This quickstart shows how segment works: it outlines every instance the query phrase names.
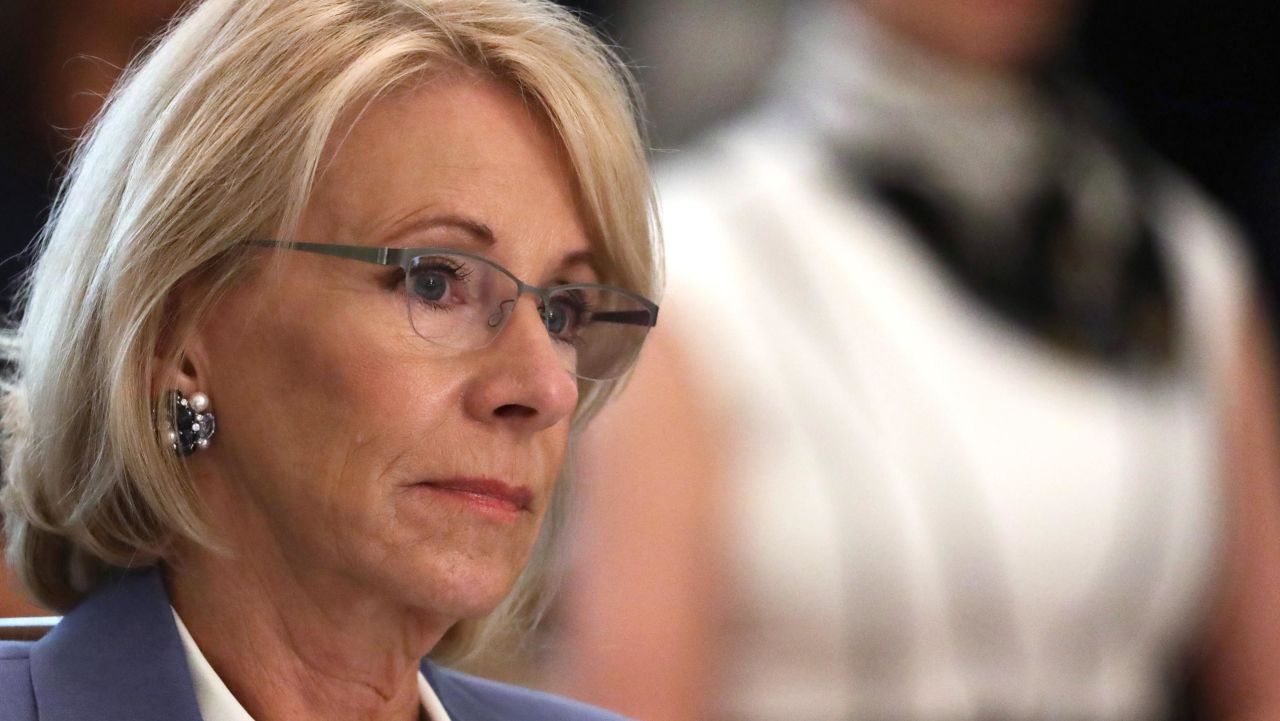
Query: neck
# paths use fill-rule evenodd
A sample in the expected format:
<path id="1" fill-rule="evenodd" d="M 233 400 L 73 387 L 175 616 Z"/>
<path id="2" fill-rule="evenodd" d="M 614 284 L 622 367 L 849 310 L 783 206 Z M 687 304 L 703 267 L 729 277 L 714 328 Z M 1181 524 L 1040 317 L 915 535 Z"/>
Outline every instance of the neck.
<path id="1" fill-rule="evenodd" d="M 253 545 L 238 542 L 241 550 L 224 556 L 200 548 L 180 553 L 180 561 L 165 569 L 173 606 L 217 674 L 255 721 L 307 718 L 312 720 L 413 721 L 419 718 L 420 701 L 417 682 L 420 660 L 447 630 L 447 623 L 373 599 L 354 584 L 313 574 L 296 574 L 275 552 L 243 551 Z"/>
<path id="2" fill-rule="evenodd" d="M 795 49 L 789 58 L 778 94 L 786 102 L 787 112 L 802 118 L 822 141 L 861 167 L 885 166 L 912 175 L 945 192 L 960 208 L 1002 216 L 1039 187 L 1051 136 L 1057 127 L 1053 109 L 1029 77 L 980 73 L 954 65 L 899 36 L 853 2 L 821 4 L 797 18 Z"/>

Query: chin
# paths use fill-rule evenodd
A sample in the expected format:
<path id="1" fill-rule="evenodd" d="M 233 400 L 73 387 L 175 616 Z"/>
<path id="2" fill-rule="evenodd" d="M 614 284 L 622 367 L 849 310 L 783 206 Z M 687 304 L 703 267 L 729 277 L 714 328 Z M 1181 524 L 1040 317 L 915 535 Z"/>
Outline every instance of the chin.
<path id="1" fill-rule="evenodd" d="M 507 559 L 469 556 L 464 552 L 433 552 L 423 553 L 405 563 L 392 563 L 390 558 L 376 570 L 382 586 L 403 605 L 452 620 L 475 619 L 490 614 L 509 594 L 524 567 L 523 561 L 514 563 Z"/>
<path id="2" fill-rule="evenodd" d="M 489 574 L 474 569 L 466 572 L 451 574 L 444 578 L 432 578 L 431 587 L 423 595 L 423 606 L 443 616 L 457 620 L 476 619 L 486 616 L 496 609 L 512 590 L 518 574 L 496 572 Z"/>

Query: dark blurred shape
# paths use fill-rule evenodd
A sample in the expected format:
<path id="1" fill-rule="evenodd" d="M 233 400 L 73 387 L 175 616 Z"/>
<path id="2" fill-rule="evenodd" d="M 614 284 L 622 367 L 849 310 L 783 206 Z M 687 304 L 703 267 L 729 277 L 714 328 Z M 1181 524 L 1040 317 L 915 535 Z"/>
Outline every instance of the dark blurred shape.
<path id="1" fill-rule="evenodd" d="M 0 310 L 8 311 L 14 278 L 25 268 L 25 259 L 20 256 L 42 226 L 61 176 L 61 159 L 101 106 L 102 101 L 129 60 L 182 5 L 181 0 L 10 0 L 0 12 L 0 95 L 9 111 L 0 117 L 0 260 L 0 287 L 5 290 Z"/>
<path id="2" fill-rule="evenodd" d="M 19 269 L 14 257 L 36 233 L 48 203 L 51 170 L 53 166 L 52 152 L 44 147 L 43 136 L 33 120 L 30 108 L 33 33 L 28 32 L 39 13 L 39 2 L 16 2 L 5 5 L 0 18 L 0 58 L 6 71 L 0 74 L 0 93 L 10 111 L 0 115 L 0 257 L 4 258 L 0 271 L 6 285 Z M 8 306 L 8 293 L 5 293 L 4 307 Z"/>
<path id="3" fill-rule="evenodd" d="M 1274 72 L 1280 61 L 1280 5 L 1233 0 L 1211 3 L 1182 1 L 1155 6 L 1136 0 L 1093 2 L 1079 37 L 1082 62 L 1097 82 L 1128 114 L 1155 148 L 1190 172 L 1208 191 L 1235 213 L 1246 229 L 1273 320 L 1280 318 L 1280 245 L 1280 74 Z"/>
<path id="4" fill-rule="evenodd" d="M 631 4 L 625 0 L 564 0 L 560 4 L 584 14 L 584 18 L 593 26 L 600 27 L 611 34 L 618 29 L 620 16 L 624 9 Z"/>

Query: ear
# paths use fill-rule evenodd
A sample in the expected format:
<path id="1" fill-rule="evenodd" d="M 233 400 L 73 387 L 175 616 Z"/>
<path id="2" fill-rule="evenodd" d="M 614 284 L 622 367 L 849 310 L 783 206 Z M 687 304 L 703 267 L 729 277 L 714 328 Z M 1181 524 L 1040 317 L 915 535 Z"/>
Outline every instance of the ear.
<path id="1" fill-rule="evenodd" d="M 176 390 L 189 397 L 198 392 L 207 392 L 209 360 L 206 339 L 202 329 L 198 327 L 180 335 L 182 329 L 161 333 L 156 345 L 151 380 L 151 398 L 156 399 L 167 390 Z"/>

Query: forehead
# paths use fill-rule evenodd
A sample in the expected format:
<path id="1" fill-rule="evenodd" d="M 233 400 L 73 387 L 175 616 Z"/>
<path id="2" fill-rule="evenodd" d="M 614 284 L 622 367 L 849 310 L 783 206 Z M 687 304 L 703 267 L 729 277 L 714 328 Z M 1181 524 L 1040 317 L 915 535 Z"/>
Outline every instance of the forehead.
<path id="1" fill-rule="evenodd" d="M 490 254 L 507 262 L 535 261 L 542 255 L 587 251 L 588 241 L 572 171 L 554 131 L 514 88 L 490 78 L 457 75 L 431 79 L 374 101 L 331 137 L 325 162 L 303 218 L 304 232 L 322 242 L 407 246 L 430 244 L 432 240 L 407 231 L 433 216 L 447 215 L 466 218 L 491 229 L 496 240 Z"/>

